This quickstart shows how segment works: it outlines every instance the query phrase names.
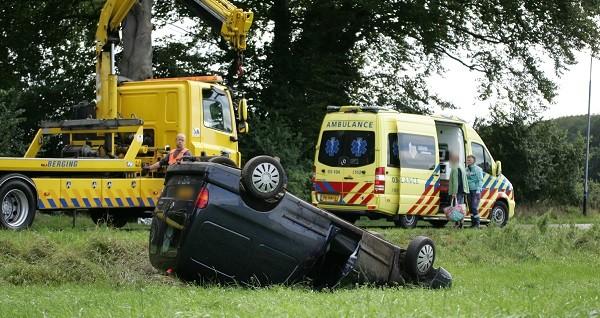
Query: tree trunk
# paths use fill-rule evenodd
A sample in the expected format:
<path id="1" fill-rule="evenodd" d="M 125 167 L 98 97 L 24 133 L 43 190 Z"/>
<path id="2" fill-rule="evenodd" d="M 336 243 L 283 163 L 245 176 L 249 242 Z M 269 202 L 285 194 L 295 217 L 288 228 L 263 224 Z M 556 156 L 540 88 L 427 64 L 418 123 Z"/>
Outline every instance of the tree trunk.
<path id="1" fill-rule="evenodd" d="M 154 0 L 139 0 L 134 6 L 123 23 L 122 37 L 123 51 L 119 65 L 120 75 L 136 81 L 152 78 L 152 39 L 151 35 L 153 27 L 151 21 L 152 8 Z"/>

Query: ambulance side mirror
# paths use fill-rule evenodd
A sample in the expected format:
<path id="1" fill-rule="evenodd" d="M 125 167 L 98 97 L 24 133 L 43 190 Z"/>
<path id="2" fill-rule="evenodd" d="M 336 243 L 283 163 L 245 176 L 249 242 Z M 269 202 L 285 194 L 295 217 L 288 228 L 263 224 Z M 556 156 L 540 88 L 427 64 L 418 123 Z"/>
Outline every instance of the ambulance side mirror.
<path id="1" fill-rule="evenodd" d="M 238 107 L 238 133 L 243 134 L 247 134 L 249 131 L 249 125 L 247 121 L 248 119 L 248 106 L 247 99 L 244 98 L 239 102 Z"/>
<path id="2" fill-rule="evenodd" d="M 496 161 L 496 176 L 500 176 L 502 173 L 502 166 L 501 161 Z"/>

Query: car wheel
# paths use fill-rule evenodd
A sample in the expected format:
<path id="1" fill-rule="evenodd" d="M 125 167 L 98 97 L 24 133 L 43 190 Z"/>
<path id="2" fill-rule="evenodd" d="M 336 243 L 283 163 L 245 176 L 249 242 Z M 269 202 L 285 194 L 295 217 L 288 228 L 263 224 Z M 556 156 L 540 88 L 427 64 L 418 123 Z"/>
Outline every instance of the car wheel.
<path id="1" fill-rule="evenodd" d="M 421 277 L 427 276 L 433 269 L 435 258 L 435 246 L 433 242 L 430 238 L 423 236 L 418 236 L 410 242 L 407 249 L 405 259 L 405 265 L 407 270 L 412 277 L 412 278 L 417 280 Z"/>
<path id="2" fill-rule="evenodd" d="M 0 225 L 5 228 L 13 230 L 22 230 L 30 227 L 34 219 L 37 207 L 35 203 L 35 195 L 31 188 L 24 182 L 20 180 L 12 180 L 6 182 L 0 189 L 0 201 L 2 209 L 0 216 Z"/>
<path id="3" fill-rule="evenodd" d="M 398 219 L 394 221 L 395 225 L 403 228 L 408 229 L 415 228 L 417 225 L 418 221 L 418 217 L 415 215 L 400 215 Z"/>
<path id="4" fill-rule="evenodd" d="M 447 220 L 429 220 L 430 224 L 435 228 L 443 228 L 447 225 L 449 221 Z"/>
<path id="5" fill-rule="evenodd" d="M 508 215 L 508 208 L 504 202 L 498 202 L 495 203 L 494 207 L 492 209 L 490 218 L 490 222 L 496 225 L 497 226 L 502 227 L 506 225 L 508 221 L 509 216 Z"/>
<path id="6" fill-rule="evenodd" d="M 237 168 L 237 164 L 232 160 L 229 158 L 221 156 L 216 156 L 218 157 L 213 157 L 209 159 L 208 158 L 208 162 L 216 163 L 219 164 L 230 167 Z"/>
<path id="7" fill-rule="evenodd" d="M 97 225 L 105 225 L 112 228 L 122 228 L 127 224 L 128 220 L 127 216 L 121 215 L 116 215 L 110 211 L 100 210 L 90 210 L 90 216 L 93 222 Z"/>
<path id="8" fill-rule="evenodd" d="M 287 185 L 287 176 L 280 162 L 275 158 L 267 156 L 260 156 L 253 158 L 246 163 L 241 172 L 241 181 L 245 190 L 251 194 L 254 197 L 265 200 L 274 199 L 280 196 Z"/>

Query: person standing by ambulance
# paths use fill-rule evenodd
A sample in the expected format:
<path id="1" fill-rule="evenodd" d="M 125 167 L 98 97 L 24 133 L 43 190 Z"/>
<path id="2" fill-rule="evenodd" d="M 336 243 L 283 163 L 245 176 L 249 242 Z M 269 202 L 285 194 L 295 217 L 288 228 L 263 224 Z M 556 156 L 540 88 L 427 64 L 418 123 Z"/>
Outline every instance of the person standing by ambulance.
<path id="1" fill-rule="evenodd" d="M 483 184 L 483 171 L 480 167 L 475 164 L 477 158 L 473 155 L 469 155 L 467 158 L 467 175 L 469 191 L 468 196 L 468 202 L 471 215 L 471 226 L 474 228 L 479 228 L 480 224 L 480 216 L 478 213 L 478 209 L 480 202 L 480 198 L 482 190 Z"/>
<path id="2" fill-rule="evenodd" d="M 450 155 L 450 164 L 451 170 L 449 184 L 449 193 L 451 197 L 452 202 L 459 205 L 465 203 L 465 195 L 469 193 L 468 183 L 467 179 L 467 175 L 463 164 L 460 163 L 460 159 L 458 155 L 454 153 Z M 455 223 L 455 227 L 462 227 L 462 221 L 460 221 Z"/>
<path id="3" fill-rule="evenodd" d="M 185 157 L 192 157 L 191 153 L 188 149 L 184 147 L 186 139 L 185 134 L 179 133 L 176 137 L 176 149 L 171 150 L 168 155 L 159 161 L 151 165 L 143 167 L 148 170 L 154 170 L 160 168 L 158 167 L 163 167 L 171 165 L 176 163 Z"/>

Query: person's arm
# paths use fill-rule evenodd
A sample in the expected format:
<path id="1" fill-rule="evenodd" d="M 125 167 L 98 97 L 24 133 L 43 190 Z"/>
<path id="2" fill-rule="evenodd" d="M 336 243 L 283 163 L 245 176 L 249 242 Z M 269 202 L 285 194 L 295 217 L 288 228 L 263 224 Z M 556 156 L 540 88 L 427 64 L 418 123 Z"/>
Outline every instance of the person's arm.
<path id="1" fill-rule="evenodd" d="M 477 166 L 478 169 L 477 170 L 478 188 L 478 193 L 481 193 L 483 186 L 483 170 L 479 167 Z"/>
<path id="2" fill-rule="evenodd" d="M 163 166 L 169 165 L 168 164 L 168 156 L 165 156 L 159 161 L 151 165 L 146 166 L 145 168 L 148 170 L 155 170 Z"/>

